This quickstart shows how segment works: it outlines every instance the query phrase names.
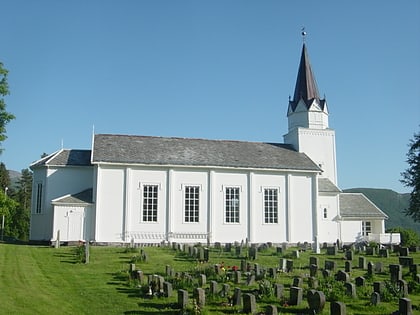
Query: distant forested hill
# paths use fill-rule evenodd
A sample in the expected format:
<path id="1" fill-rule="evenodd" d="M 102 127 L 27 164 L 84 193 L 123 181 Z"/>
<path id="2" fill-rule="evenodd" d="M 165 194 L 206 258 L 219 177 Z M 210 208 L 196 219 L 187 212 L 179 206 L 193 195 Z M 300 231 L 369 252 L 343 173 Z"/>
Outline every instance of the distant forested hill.
<path id="1" fill-rule="evenodd" d="M 345 189 L 344 192 L 352 192 L 363 193 L 367 197 L 384 212 L 390 217 L 385 222 L 386 229 L 394 227 L 401 227 L 411 229 L 416 231 L 420 236 L 420 223 L 416 223 L 409 217 L 405 216 L 403 210 L 409 206 L 409 202 L 410 194 L 407 193 L 403 194 L 398 193 L 392 190 L 385 189 L 361 188 Z"/>

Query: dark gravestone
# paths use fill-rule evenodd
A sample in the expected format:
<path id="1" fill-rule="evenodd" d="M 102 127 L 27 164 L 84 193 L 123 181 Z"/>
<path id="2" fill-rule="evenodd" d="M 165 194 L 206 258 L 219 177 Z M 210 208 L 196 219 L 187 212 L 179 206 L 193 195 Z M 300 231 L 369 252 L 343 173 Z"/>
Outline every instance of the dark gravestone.
<path id="1" fill-rule="evenodd" d="M 324 264 L 324 269 L 332 271 L 335 271 L 337 266 L 336 262 L 334 261 L 330 261 L 326 260 Z"/>
<path id="2" fill-rule="evenodd" d="M 319 261 L 318 257 L 310 256 L 309 259 L 309 265 L 319 265 Z"/>
<path id="3" fill-rule="evenodd" d="M 232 243 L 226 243 L 225 246 L 224 251 L 230 253 L 232 248 Z"/>
<path id="4" fill-rule="evenodd" d="M 396 283 L 398 280 L 402 280 L 402 269 L 401 265 L 397 264 L 391 264 L 390 266 L 389 264 L 390 278 L 390 279 L 392 283 Z"/>
<path id="5" fill-rule="evenodd" d="M 296 287 L 291 287 L 290 290 L 290 295 L 289 304 L 292 305 L 300 305 L 302 301 L 303 293 L 303 292 L 302 288 Z"/>
<path id="6" fill-rule="evenodd" d="M 207 262 L 209 261 L 209 248 L 204 248 L 204 261 Z"/>
<path id="7" fill-rule="evenodd" d="M 367 273 L 370 277 L 371 276 L 374 274 L 374 264 L 373 262 L 369 262 L 367 266 Z"/>
<path id="8" fill-rule="evenodd" d="M 239 284 L 241 281 L 241 271 L 238 270 L 234 272 L 234 282 L 235 284 Z"/>
<path id="9" fill-rule="evenodd" d="M 277 272 L 275 268 L 271 267 L 269 268 L 268 269 L 268 276 L 273 279 L 276 278 Z"/>
<path id="10" fill-rule="evenodd" d="M 371 304 L 375 306 L 377 306 L 380 302 L 380 294 L 376 292 L 373 292 L 371 296 Z"/>
<path id="11" fill-rule="evenodd" d="M 383 293 L 385 289 L 385 285 L 384 282 L 378 281 L 377 281 L 373 283 L 373 291 L 377 293 L 381 294 Z"/>
<path id="12" fill-rule="evenodd" d="M 413 315 L 412 304 L 411 300 L 408 298 L 400 298 L 399 301 L 399 315 Z"/>
<path id="13" fill-rule="evenodd" d="M 365 250 L 366 255 L 370 255 L 371 256 L 376 254 L 375 247 L 366 247 L 366 252 Z"/>
<path id="14" fill-rule="evenodd" d="M 257 248 L 252 246 L 252 247 L 249 248 L 248 253 L 249 259 L 253 260 L 257 259 Z"/>
<path id="15" fill-rule="evenodd" d="M 255 295 L 250 293 L 247 293 L 243 295 L 243 309 L 244 313 L 249 313 L 254 314 L 256 311 L 256 300 Z"/>
<path id="16" fill-rule="evenodd" d="M 277 306 L 273 305 L 267 305 L 265 311 L 265 315 L 278 315 L 278 311 Z"/>
<path id="17" fill-rule="evenodd" d="M 294 277 L 293 279 L 292 286 L 301 288 L 303 283 L 303 279 L 300 277 Z"/>
<path id="18" fill-rule="evenodd" d="M 237 257 L 242 257 L 243 253 L 242 250 L 242 246 L 236 246 L 235 249 L 235 253 Z"/>
<path id="19" fill-rule="evenodd" d="M 311 277 L 315 277 L 317 276 L 318 266 L 314 264 L 311 264 L 309 267 L 310 271 L 310 275 Z"/>
<path id="20" fill-rule="evenodd" d="M 315 314 L 320 313 L 323 309 L 325 305 L 326 301 L 325 295 L 322 291 L 310 290 L 309 290 L 307 294 L 307 299 L 310 311 Z"/>
<path id="21" fill-rule="evenodd" d="M 357 298 L 356 292 L 356 288 L 355 284 L 348 282 L 347 281 L 344 285 L 344 286 L 346 290 L 346 295 L 352 298 Z"/>
<path id="22" fill-rule="evenodd" d="M 389 250 L 385 248 L 381 249 L 379 251 L 379 256 L 383 257 L 384 258 L 389 258 Z"/>
<path id="23" fill-rule="evenodd" d="M 205 306 L 205 302 L 206 298 L 205 294 L 205 290 L 201 288 L 195 288 L 193 294 L 194 297 L 198 306 L 202 307 Z"/>
<path id="24" fill-rule="evenodd" d="M 409 256 L 409 248 L 405 247 L 401 247 L 399 250 L 399 255 L 402 256 Z"/>
<path id="25" fill-rule="evenodd" d="M 273 288 L 274 286 L 274 293 L 277 300 L 281 300 L 283 298 L 284 294 L 284 285 L 279 283 L 274 283 Z"/>
<path id="26" fill-rule="evenodd" d="M 324 279 L 329 278 L 331 275 L 331 271 L 327 269 L 326 269 L 322 271 L 322 276 L 323 274 Z"/>
<path id="27" fill-rule="evenodd" d="M 204 287 L 206 284 L 206 275 L 204 274 L 200 274 L 198 278 L 198 282 L 200 287 Z"/>
<path id="28" fill-rule="evenodd" d="M 300 254 L 299 250 L 296 250 L 292 252 L 293 258 L 299 259 L 300 258 Z"/>
<path id="29" fill-rule="evenodd" d="M 351 273 L 352 266 L 351 261 L 346 261 L 345 264 L 345 272 L 349 273 L 350 271 Z"/>
<path id="30" fill-rule="evenodd" d="M 344 303 L 342 302 L 334 301 L 336 302 L 331 302 L 330 307 L 330 315 L 346 315 L 346 307 Z"/>
<path id="31" fill-rule="evenodd" d="M 283 253 L 282 247 L 276 247 L 276 251 L 277 255 L 282 255 Z"/>
<path id="32" fill-rule="evenodd" d="M 336 275 L 336 280 L 339 281 L 345 282 L 349 282 L 350 278 L 350 276 L 345 272 L 341 270 L 339 270 Z"/>
<path id="33" fill-rule="evenodd" d="M 364 270 L 368 268 L 367 267 L 366 258 L 361 256 L 360 258 L 359 256 L 359 268 Z"/>
<path id="34" fill-rule="evenodd" d="M 414 260 L 413 257 L 401 256 L 399 258 L 399 264 L 403 266 L 404 267 L 409 267 L 409 266 L 414 264 Z"/>
<path id="35" fill-rule="evenodd" d="M 247 270 L 247 264 L 246 260 L 241 260 L 241 265 L 240 269 L 242 272 L 246 272 Z"/>
<path id="36" fill-rule="evenodd" d="M 355 282 L 356 286 L 364 286 L 366 282 L 365 278 L 361 276 L 360 276 L 356 278 L 355 277 Z"/>
<path id="37" fill-rule="evenodd" d="M 286 272 L 290 272 L 293 271 L 293 260 L 287 260 L 286 263 Z"/>
<path id="38" fill-rule="evenodd" d="M 230 286 L 229 284 L 223 284 L 222 287 L 222 291 L 221 289 L 220 295 L 221 297 L 225 297 L 229 296 Z"/>
<path id="39" fill-rule="evenodd" d="M 416 275 L 420 273 L 420 271 L 419 264 L 413 264 L 409 266 L 410 273 L 415 276 Z"/>
<path id="40" fill-rule="evenodd" d="M 242 303 L 241 299 L 242 293 L 240 288 L 235 288 L 234 291 L 232 302 L 232 306 L 240 306 Z"/>
<path id="41" fill-rule="evenodd" d="M 380 262 L 376 262 L 374 269 L 375 273 L 383 273 L 384 271 L 384 267 L 383 263 L 379 261 Z"/>
<path id="42" fill-rule="evenodd" d="M 250 273 L 247 273 L 246 285 L 249 286 L 253 285 L 255 281 L 255 275 L 249 272 Z"/>
<path id="43" fill-rule="evenodd" d="M 215 249 L 219 249 L 220 251 L 221 247 L 221 243 L 219 242 L 215 242 L 214 245 Z"/>
<path id="44" fill-rule="evenodd" d="M 346 260 L 348 260 L 352 261 L 353 259 L 353 251 L 349 250 L 348 249 L 345 253 Z"/>
<path id="45" fill-rule="evenodd" d="M 188 292 L 185 290 L 178 290 L 178 308 L 185 310 L 187 308 L 188 302 Z"/>
<path id="46" fill-rule="evenodd" d="M 338 249 L 336 246 L 331 246 L 327 247 L 327 255 L 337 255 Z"/>

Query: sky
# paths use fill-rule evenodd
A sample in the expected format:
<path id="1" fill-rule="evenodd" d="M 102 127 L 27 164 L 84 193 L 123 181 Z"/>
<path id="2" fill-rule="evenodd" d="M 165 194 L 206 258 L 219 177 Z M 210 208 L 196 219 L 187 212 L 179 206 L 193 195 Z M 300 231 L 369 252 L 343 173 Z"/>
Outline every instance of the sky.
<path id="1" fill-rule="evenodd" d="M 399 192 L 410 192 L 400 182 L 402 172 L 407 168 L 406 157 L 409 142 L 420 127 L 420 0 L 395 1 L 376 0 L 368 1 L 265 1 L 233 0 L 225 1 L 143 0 L 74 0 L 70 1 L 44 0 L 0 0 L 1 18 L 0 60 L 9 71 L 8 79 L 10 94 L 5 99 L 8 111 L 17 117 L 7 125 L 7 140 L 2 143 L 3 152 L 0 159 L 8 169 L 19 171 L 28 167 L 44 153 L 51 153 L 61 149 L 91 149 L 92 133 L 120 134 L 271 142 L 283 143 L 283 135 L 287 133 L 287 109 L 289 96 L 293 95 L 302 45 L 301 30 L 304 26 L 307 33 L 305 41 L 320 93 L 326 97 L 330 114 L 330 125 L 336 132 L 338 183 L 341 189 L 365 187 L 391 189 Z"/>

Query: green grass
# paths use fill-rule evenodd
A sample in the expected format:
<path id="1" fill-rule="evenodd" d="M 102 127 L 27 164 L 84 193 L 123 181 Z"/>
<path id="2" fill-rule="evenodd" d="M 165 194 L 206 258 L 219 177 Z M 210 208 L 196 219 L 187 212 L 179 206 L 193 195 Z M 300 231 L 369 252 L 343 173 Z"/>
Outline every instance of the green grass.
<path id="1" fill-rule="evenodd" d="M 176 289 L 172 297 L 147 299 L 142 295 L 137 283 L 129 278 L 128 271 L 130 259 L 139 252 L 132 253 L 124 248 L 110 247 L 90 247 L 90 264 L 78 264 L 74 247 L 62 247 L 58 249 L 48 247 L 10 244 L 0 244 L 0 313 L 7 314 L 179 314 L 176 304 Z M 214 264 L 223 262 L 225 266 L 240 265 L 240 259 L 236 258 L 233 252 L 229 254 L 215 249 L 211 250 L 210 263 L 199 263 L 187 255 L 168 248 L 144 247 L 149 261 L 136 263 L 137 269 L 141 269 L 145 275 L 152 274 L 165 275 L 165 268 L 168 264 L 177 272 L 202 273 L 212 270 Z M 375 307 L 370 305 L 371 284 L 375 281 L 389 280 L 389 275 L 376 273 L 365 288 L 358 288 L 358 299 L 354 300 L 343 296 L 340 285 L 332 281 L 332 289 L 347 306 L 347 314 L 389 314 L 398 309 L 398 299 L 394 298 Z M 294 260 L 295 269 L 291 274 L 280 273 L 275 281 L 285 284 L 285 301 L 276 301 L 273 297 L 265 296 L 258 300 L 258 307 L 262 312 L 267 304 L 276 304 L 281 314 L 290 314 L 305 311 L 307 307 L 306 296 L 301 306 L 284 306 L 289 296 L 289 289 L 295 275 L 306 277 L 309 272 L 308 265 L 311 252 L 301 252 L 301 258 Z M 215 297 L 207 299 L 206 307 L 202 310 L 202 314 L 231 314 L 239 309 L 225 306 L 225 299 Z M 277 256 L 274 248 L 258 253 L 257 263 L 264 267 L 277 267 L 281 256 Z M 325 259 L 337 261 L 338 269 L 344 269 L 343 253 L 336 256 L 328 256 L 323 252 L 319 257 L 319 264 L 322 269 Z M 393 254 L 386 261 L 379 257 L 365 256 L 369 262 L 383 261 L 386 271 L 389 264 L 398 263 L 398 256 Z M 229 284 L 232 291 L 237 285 L 225 277 L 218 276 L 210 272 L 207 280 L 218 280 L 220 290 L 222 280 Z M 365 270 L 357 269 L 359 255 L 355 255 L 351 276 L 353 283 L 355 277 L 366 274 Z M 409 294 L 417 313 L 420 308 L 420 294 L 418 290 Z M 250 292 L 258 289 L 258 280 L 254 285 L 249 287 L 241 284 L 242 292 Z M 403 274 L 405 280 L 410 281 L 409 269 L 404 269 Z M 415 263 L 419 263 L 420 253 L 413 253 Z M 322 314 L 330 314 L 328 301 Z M 192 288 L 198 284 L 194 283 L 189 289 L 192 310 Z M 308 288 L 304 279 L 304 293 Z M 285 255 L 290 258 L 291 249 Z M 319 275 L 320 283 L 323 276 Z"/>

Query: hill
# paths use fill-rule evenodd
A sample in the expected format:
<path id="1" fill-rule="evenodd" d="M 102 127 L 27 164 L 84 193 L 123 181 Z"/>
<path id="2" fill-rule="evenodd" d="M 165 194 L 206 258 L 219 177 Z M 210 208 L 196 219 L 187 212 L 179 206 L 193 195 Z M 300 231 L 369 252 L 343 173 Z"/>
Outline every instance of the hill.
<path id="1" fill-rule="evenodd" d="M 409 205 L 410 194 L 407 193 L 403 194 L 398 193 L 392 190 L 386 189 L 362 188 L 353 188 L 344 190 L 344 192 L 363 193 L 367 197 L 377 206 L 390 217 L 385 221 L 386 229 L 394 227 L 401 227 L 411 229 L 415 231 L 420 235 L 420 223 L 416 223 L 409 217 L 404 215 L 404 209 L 407 209 Z"/>

